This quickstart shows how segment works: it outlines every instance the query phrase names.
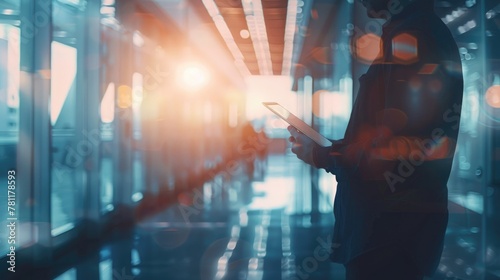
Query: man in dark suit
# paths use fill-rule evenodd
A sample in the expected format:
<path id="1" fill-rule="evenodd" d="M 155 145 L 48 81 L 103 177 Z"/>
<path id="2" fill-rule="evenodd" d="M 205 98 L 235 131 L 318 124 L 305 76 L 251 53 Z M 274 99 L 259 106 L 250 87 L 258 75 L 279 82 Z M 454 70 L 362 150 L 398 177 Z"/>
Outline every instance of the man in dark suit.
<path id="1" fill-rule="evenodd" d="M 363 0 L 363 4 L 366 8 L 370 17 L 387 17 L 380 40 L 381 54 L 359 80 L 360 86 L 344 138 L 333 142 L 331 147 L 325 148 L 319 146 L 294 128 L 290 127 L 292 150 L 299 158 L 314 166 L 335 174 L 338 184 L 334 207 L 335 223 L 331 252 L 331 260 L 345 265 L 348 279 L 422 279 L 435 273 L 443 248 L 443 241 L 448 219 L 447 202 L 447 185 L 457 141 L 462 99 L 463 85 L 461 61 L 457 46 L 447 27 L 434 12 L 433 0 Z M 361 46 L 354 46 L 353 50 L 363 51 Z"/>

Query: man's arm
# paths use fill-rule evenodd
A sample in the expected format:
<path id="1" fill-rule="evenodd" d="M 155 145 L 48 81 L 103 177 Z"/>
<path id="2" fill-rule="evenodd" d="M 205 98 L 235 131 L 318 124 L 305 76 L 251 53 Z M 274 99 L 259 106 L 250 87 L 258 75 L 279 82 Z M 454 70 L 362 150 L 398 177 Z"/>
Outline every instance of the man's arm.
<path id="1" fill-rule="evenodd" d="M 317 167 L 324 168 L 328 171 L 334 173 L 336 168 L 360 168 L 363 175 L 374 178 L 381 177 L 380 170 L 387 170 L 394 167 L 395 163 L 402 158 L 419 157 L 419 160 L 427 161 L 452 157 L 456 142 L 456 134 L 447 135 L 451 128 L 457 129 L 458 123 L 448 122 L 450 112 L 459 115 L 457 108 L 461 104 L 455 104 L 452 100 L 461 100 L 453 96 L 462 94 L 460 87 L 455 83 L 461 83 L 461 79 L 452 78 L 457 73 L 450 73 L 449 61 L 444 59 L 442 55 L 430 52 L 429 45 L 431 48 L 437 44 L 417 33 L 407 33 L 417 38 L 419 59 L 413 63 L 395 62 L 377 66 L 379 74 L 378 80 L 382 79 L 381 93 L 373 92 L 368 94 L 376 94 L 383 99 L 383 110 L 377 112 L 375 119 L 372 123 L 364 124 L 349 142 L 341 142 L 328 148 L 314 147 L 313 152 L 313 161 Z"/>
<path id="2" fill-rule="evenodd" d="M 322 147 L 318 145 L 314 146 L 312 151 L 313 155 L 313 160 L 314 166 L 318 168 L 322 168 L 331 173 L 335 173 L 335 169 L 341 167 L 340 159 L 342 155 L 342 149 L 345 145 L 343 143 L 343 139 L 338 140 L 332 140 L 332 146 L 328 147 Z"/>

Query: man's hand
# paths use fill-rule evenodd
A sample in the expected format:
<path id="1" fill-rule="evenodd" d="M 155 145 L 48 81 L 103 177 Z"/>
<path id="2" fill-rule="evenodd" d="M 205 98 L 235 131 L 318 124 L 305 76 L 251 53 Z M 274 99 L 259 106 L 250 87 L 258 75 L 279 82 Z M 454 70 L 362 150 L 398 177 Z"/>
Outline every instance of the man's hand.
<path id="1" fill-rule="evenodd" d="M 288 130 L 292 136 L 289 137 L 289 141 L 292 142 L 292 147 L 291 151 L 296 154 L 298 158 L 311 165 L 315 166 L 313 159 L 313 149 L 317 144 L 311 139 L 302 133 L 292 126 L 288 126 Z"/>

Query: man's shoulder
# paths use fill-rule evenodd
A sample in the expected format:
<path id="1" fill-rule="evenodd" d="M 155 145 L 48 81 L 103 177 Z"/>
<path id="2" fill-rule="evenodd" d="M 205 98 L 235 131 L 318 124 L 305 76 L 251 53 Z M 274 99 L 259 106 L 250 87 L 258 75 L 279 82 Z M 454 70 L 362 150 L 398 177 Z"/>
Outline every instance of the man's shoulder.
<path id="1" fill-rule="evenodd" d="M 399 45 L 394 40 L 399 40 L 403 45 L 413 44 L 420 55 L 428 53 L 429 57 L 439 57 L 448 60 L 453 60 L 457 59 L 455 54 L 458 49 L 454 38 L 448 27 L 446 25 L 436 14 L 428 12 L 420 16 L 405 19 L 393 24 L 387 31 L 384 36 L 384 44 L 388 44 L 388 46 Z"/>

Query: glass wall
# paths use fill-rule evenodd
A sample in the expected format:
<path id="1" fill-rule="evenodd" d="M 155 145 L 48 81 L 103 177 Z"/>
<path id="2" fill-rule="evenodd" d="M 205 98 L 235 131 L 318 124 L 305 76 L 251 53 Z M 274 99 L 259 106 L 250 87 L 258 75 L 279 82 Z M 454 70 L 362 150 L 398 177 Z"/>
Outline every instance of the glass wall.
<path id="1" fill-rule="evenodd" d="M 85 58 L 81 54 L 84 42 L 80 32 L 83 9 L 77 1 L 68 1 L 54 0 L 52 8 L 53 18 L 53 40 L 51 44 L 51 79 L 50 118 L 52 129 L 52 155 L 51 200 L 51 221 L 52 235 L 56 236 L 75 227 L 78 220 L 82 218 L 83 200 L 82 202 L 85 171 L 85 163 L 89 154 L 95 149 L 84 126 L 84 111 L 81 105 L 85 103 L 80 78 L 82 69 L 81 60 Z"/>
<path id="2" fill-rule="evenodd" d="M 115 1 L 51 0 L 50 15 L 43 14 L 45 10 L 29 1 L 22 8 L 16 0 L 0 0 L 0 170 L 0 186 L 9 186 L 8 171 L 29 170 L 26 174 L 15 174 L 28 178 L 23 199 L 9 199 L 9 191 L 0 190 L 0 207 L 7 209 L 15 201 L 21 211 L 35 213 L 37 217 L 20 226 L 20 230 L 37 236 L 37 241 L 50 248 L 52 241 L 68 232 L 73 232 L 92 217 L 92 221 L 100 225 L 123 203 L 135 212 L 137 204 L 155 207 L 161 204 L 161 199 L 175 201 L 179 193 L 200 184 L 191 180 L 197 176 L 237 154 L 231 148 L 239 140 L 245 101 L 239 91 L 233 91 L 224 78 L 197 91 L 189 91 L 205 62 L 194 49 L 183 49 L 181 36 L 147 17 L 141 18 L 142 13 L 122 15 L 123 23 L 115 17 Z M 459 45 L 464 68 L 465 84 L 463 114 L 456 158 L 449 184 L 450 196 L 450 223 L 444 259 L 457 267 L 440 266 L 440 274 L 472 280 L 484 278 L 485 264 L 495 268 L 494 258 L 487 256 L 499 251 L 485 239 L 488 222 L 498 221 L 497 202 L 499 176 L 497 171 L 499 154 L 498 139 L 500 69 L 499 58 L 488 38 L 498 38 L 498 17 L 500 6 L 494 1 L 463 1 L 458 4 L 438 7 L 437 11 L 453 32 Z M 333 24 L 338 36 L 313 52 L 313 64 L 300 66 L 306 70 L 298 80 L 297 98 L 289 104 L 303 104 L 297 112 L 323 134 L 332 139 L 343 138 L 356 90 L 356 78 L 367 66 L 351 60 L 349 41 L 353 27 L 352 3 L 341 0 L 339 16 Z M 324 172 L 304 169 L 304 206 L 300 209 L 330 213 L 335 192 L 335 178 Z M 48 20 L 36 23 L 35 41 L 24 45 L 26 52 L 20 51 L 29 29 L 22 29 L 21 13 L 26 21 L 37 17 Z M 9 230 L 3 225 L 0 229 L 0 253 L 4 254 L 8 249 Z M 50 57 L 50 62 L 38 68 L 27 62 Z M 11 219 L 9 212 L 0 211 L 0 221 Z M 48 49 L 39 48 L 39 40 L 43 45 L 48 39 Z M 215 81 L 219 78 L 215 71 L 209 71 Z M 174 84 L 179 80 L 188 81 L 183 85 Z M 42 33 L 42 24 L 51 34 Z M 45 92 L 45 82 L 50 83 L 49 90 Z M 99 8 L 88 11 L 96 2 Z M 95 22 L 96 30 L 87 23 Z M 212 180 L 210 173 L 203 179 Z M 309 188 L 317 183 L 319 189 Z M 145 200 L 148 195 L 155 200 Z"/>
<path id="3" fill-rule="evenodd" d="M 486 214 L 485 201 L 488 196 L 487 191 L 491 167 L 491 159 L 489 155 L 492 149 L 490 137 L 492 131 L 496 129 L 491 117 L 491 107 L 488 103 L 488 91 L 495 81 L 495 75 L 492 68 L 494 61 L 492 46 L 487 38 L 492 36 L 487 25 L 487 11 L 495 6 L 493 1 L 467 1 L 463 4 L 438 8 L 437 12 L 453 34 L 458 45 L 462 60 L 464 82 L 463 103 L 461 108 L 452 108 L 457 112 L 461 112 L 460 131 L 452 172 L 448 183 L 450 216 L 445 248 L 439 269 L 440 273 L 462 279 L 482 279 L 488 277 L 487 264 L 486 235 L 492 232 L 485 219 Z"/>
<path id="4" fill-rule="evenodd" d="M 0 12 L 1 14 L 10 16 L 11 15 L 19 15 L 20 4 L 20 0 L 1 0 L 0 3 Z"/>
<path id="5" fill-rule="evenodd" d="M 164 201 L 175 201 L 177 197 L 175 193 L 192 187 L 188 180 L 214 167 L 232 154 L 231 148 L 224 147 L 226 133 L 241 124 L 243 99 L 218 72 L 208 70 L 216 82 L 195 93 L 184 89 L 190 86 L 193 68 L 184 69 L 186 85 L 175 84 L 179 70 L 174 67 L 185 60 L 202 66 L 206 62 L 194 49 L 186 53 L 179 44 L 182 33 L 144 13 L 134 14 L 121 23 L 115 14 L 115 1 L 77 0 L 21 1 L 0 0 L 0 185 L 9 186 L 8 171 L 16 171 L 16 198 L 11 199 L 6 189 L 0 192 L 0 205 L 4 210 L 11 205 L 18 207 L 13 215 L 5 211 L 0 212 L 1 221 L 24 214 L 17 227 L 19 250 L 37 244 L 36 254 L 32 255 L 35 265 L 50 263 L 55 252 L 70 241 L 77 242 L 85 237 L 99 237 L 120 204 L 128 206 L 127 218 L 133 219 L 133 213 L 144 201 L 144 193 L 162 194 Z M 5 225 L 0 228 L 0 258 L 5 259 L 9 245 L 6 241 L 11 233 Z M 157 206 L 157 202 L 145 206 Z"/>
<path id="6" fill-rule="evenodd" d="M 117 120 L 115 120 L 116 94 L 119 83 L 118 78 L 118 70 L 116 66 L 118 59 L 118 54 L 114 50 L 118 48 L 121 33 L 113 12 L 112 14 L 104 14 L 102 20 L 104 24 L 101 27 L 101 36 L 102 42 L 100 50 L 102 56 L 101 73 L 101 90 L 99 107 L 100 119 L 100 126 L 99 130 L 101 145 L 99 153 L 100 168 L 99 172 L 100 184 L 100 212 L 105 213 L 114 210 L 114 191 L 115 161 L 113 160 L 115 135 L 114 130 Z"/>
<path id="7" fill-rule="evenodd" d="M 8 206 L 12 206 L 12 209 L 18 209 L 16 195 L 16 177 L 20 175 L 16 173 L 17 169 L 17 153 L 19 137 L 19 101 L 20 57 L 20 34 L 19 27 L 9 24 L 0 24 L 0 185 L 3 186 L 0 196 L 0 205 L 4 211 L 0 211 L 0 221 L 8 221 L 8 218 L 16 218 L 17 214 L 13 211 L 13 215 L 9 215 Z M 3 226 L 0 230 L 0 254 L 6 252 L 9 247 L 7 241 L 10 233 L 7 227 Z"/>

